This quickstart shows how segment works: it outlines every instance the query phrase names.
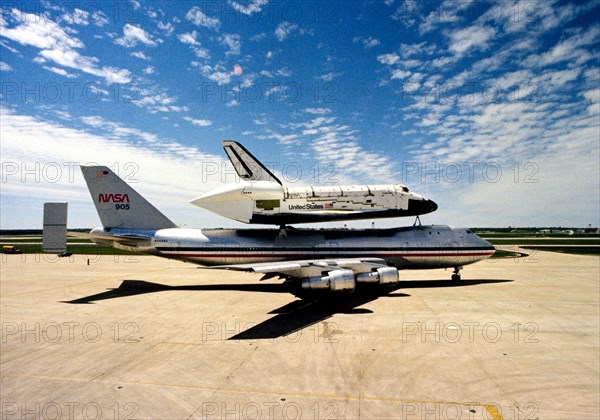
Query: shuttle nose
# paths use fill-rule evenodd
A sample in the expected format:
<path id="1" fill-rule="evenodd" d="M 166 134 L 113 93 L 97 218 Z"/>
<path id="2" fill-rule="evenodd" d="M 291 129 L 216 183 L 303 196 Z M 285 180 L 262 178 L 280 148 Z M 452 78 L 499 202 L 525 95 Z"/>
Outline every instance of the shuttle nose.
<path id="1" fill-rule="evenodd" d="M 429 212 L 433 212 L 437 210 L 438 209 L 438 205 L 432 200 L 428 199 L 426 200 L 428 204 L 430 209 Z"/>
<path id="2" fill-rule="evenodd" d="M 430 213 L 435 211 L 438 209 L 438 205 L 433 201 L 424 197 L 420 199 L 409 199 L 409 206 L 408 210 L 411 215 L 418 215 Z"/>

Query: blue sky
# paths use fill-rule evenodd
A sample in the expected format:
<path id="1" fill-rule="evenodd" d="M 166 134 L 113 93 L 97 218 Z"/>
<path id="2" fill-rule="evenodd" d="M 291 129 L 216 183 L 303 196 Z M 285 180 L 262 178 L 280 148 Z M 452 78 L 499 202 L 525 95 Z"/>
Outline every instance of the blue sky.
<path id="1" fill-rule="evenodd" d="M 386 0 L 376 1 L 286 1 L 254 0 L 138 2 L 134 1 L 2 2 L 0 26 L 1 228 L 40 228 L 42 223 L 42 204 L 46 201 L 69 201 L 69 227 L 88 227 L 100 224 L 77 165 L 94 162 L 110 165 L 175 221 L 192 227 L 240 225 L 192 206 L 187 201 L 225 182 L 235 182 L 220 143 L 224 139 L 238 140 L 275 170 L 288 184 L 348 183 L 363 184 L 403 183 L 439 203 L 439 211 L 424 217 L 422 222 L 469 226 L 598 226 L 600 215 L 600 73 L 598 60 L 600 41 L 600 2 L 527 1 L 515 2 L 478 2 Z M 413 219 L 377 220 L 378 227 L 413 223 Z"/>

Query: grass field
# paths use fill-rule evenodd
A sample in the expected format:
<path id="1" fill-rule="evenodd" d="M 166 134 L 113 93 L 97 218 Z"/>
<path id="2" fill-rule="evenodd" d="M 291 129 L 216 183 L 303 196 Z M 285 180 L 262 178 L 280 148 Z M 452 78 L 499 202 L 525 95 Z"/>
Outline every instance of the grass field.
<path id="1" fill-rule="evenodd" d="M 553 233 L 543 234 L 536 232 L 519 231 L 515 232 L 498 232 L 474 229 L 477 234 L 494 245 L 505 247 L 517 246 L 520 248 L 514 252 L 509 250 L 498 250 L 492 258 L 516 257 L 519 251 L 526 254 L 528 249 L 533 249 L 557 252 L 590 255 L 600 255 L 600 234 L 592 233 L 580 233 L 571 235 L 563 233 Z M 0 235 L 0 246 L 9 245 L 15 245 L 25 254 L 42 253 L 41 243 L 42 239 L 41 232 L 32 233 L 26 230 L 22 235 L 17 231 L 12 231 L 8 234 Z M 133 253 L 95 244 L 85 239 L 69 237 L 67 241 L 67 251 L 73 254 L 90 255 L 134 255 Z"/>

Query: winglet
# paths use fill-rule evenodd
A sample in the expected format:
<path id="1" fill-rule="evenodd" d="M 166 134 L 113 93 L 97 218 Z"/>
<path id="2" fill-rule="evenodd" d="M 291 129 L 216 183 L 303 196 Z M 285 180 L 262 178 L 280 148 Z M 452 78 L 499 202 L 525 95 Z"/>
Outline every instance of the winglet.
<path id="1" fill-rule="evenodd" d="M 226 140 L 222 142 L 225 151 L 240 178 L 249 181 L 262 181 L 275 182 L 282 185 L 282 182 L 257 159 L 243 146 L 239 142 Z"/>

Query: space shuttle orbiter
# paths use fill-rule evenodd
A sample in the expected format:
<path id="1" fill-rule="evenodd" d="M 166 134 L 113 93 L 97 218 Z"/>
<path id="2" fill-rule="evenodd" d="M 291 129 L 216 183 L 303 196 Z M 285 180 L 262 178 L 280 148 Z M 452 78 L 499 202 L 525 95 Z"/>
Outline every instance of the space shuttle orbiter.
<path id="1" fill-rule="evenodd" d="M 192 204 L 228 218 L 245 223 L 250 223 L 282 225 L 297 223 L 322 222 L 409 216 L 415 216 L 432 212 L 437 209 L 437 204 L 423 196 L 409 191 L 407 187 L 401 184 L 377 185 L 315 186 L 287 187 L 243 146 L 236 141 L 223 141 L 223 147 L 241 180 L 240 182 L 225 185 L 200 196 L 191 201 Z"/>

